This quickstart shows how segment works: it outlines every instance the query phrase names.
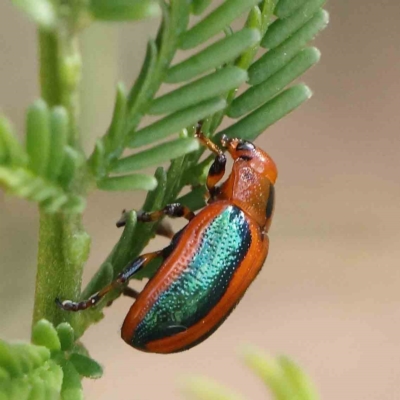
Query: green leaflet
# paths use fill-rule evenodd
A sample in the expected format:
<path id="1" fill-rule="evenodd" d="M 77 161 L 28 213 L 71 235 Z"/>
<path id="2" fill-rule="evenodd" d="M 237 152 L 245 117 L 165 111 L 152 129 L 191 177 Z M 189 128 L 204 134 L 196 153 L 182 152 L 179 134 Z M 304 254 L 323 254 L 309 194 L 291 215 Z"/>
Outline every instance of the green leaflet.
<path id="1" fill-rule="evenodd" d="M 247 72 L 239 68 L 228 66 L 212 74 L 206 76 L 179 88 L 160 97 L 154 100 L 149 110 L 149 114 L 164 114 L 173 112 L 223 94 L 237 87 L 248 79 Z"/>
<path id="2" fill-rule="evenodd" d="M 127 114 L 127 105 L 128 99 L 125 86 L 121 82 L 117 86 L 117 90 L 112 120 L 110 126 L 104 139 L 105 148 L 111 157 L 119 156 L 123 149 L 124 134 L 125 122 L 125 118 Z"/>
<path id="3" fill-rule="evenodd" d="M 144 190 L 153 190 L 157 185 L 157 181 L 154 177 L 150 175 L 138 174 L 134 174 L 130 175 L 121 176 L 106 178 L 98 182 L 98 188 L 102 190 L 111 191 L 119 191 Z"/>
<path id="4" fill-rule="evenodd" d="M 63 373 L 61 369 L 54 361 L 50 359 L 51 353 L 47 348 L 26 343 L 10 343 L 0 340 L 0 376 L 0 399 L 15 400 L 46 399 L 52 399 L 59 398 L 63 377 Z"/>
<path id="5" fill-rule="evenodd" d="M 261 41 L 261 46 L 267 48 L 271 49 L 278 46 L 299 29 L 322 7 L 326 0 L 309 0 L 289 17 L 285 19 L 277 19 L 270 25 L 266 34 Z"/>
<path id="6" fill-rule="evenodd" d="M 106 160 L 106 150 L 104 145 L 104 141 L 101 139 L 97 139 L 95 145 L 93 153 L 89 161 L 89 165 L 94 175 L 97 180 L 103 178 L 107 175 L 107 166 L 108 164 Z"/>
<path id="7" fill-rule="evenodd" d="M 216 136 L 219 138 L 224 134 L 230 137 L 240 137 L 240 138 L 252 141 L 269 126 L 297 107 L 311 97 L 311 91 L 307 86 L 300 84 L 287 89 L 265 104 L 245 117 L 221 132 Z"/>
<path id="8" fill-rule="evenodd" d="M 314 48 L 306 48 L 300 52 L 281 69 L 267 80 L 255 86 L 250 87 L 249 89 L 233 101 L 227 113 L 227 115 L 233 118 L 237 118 L 244 115 L 260 106 L 273 97 L 289 84 L 291 82 L 301 75 L 309 68 L 319 61 L 320 53 L 318 49 Z"/>
<path id="9" fill-rule="evenodd" d="M 276 4 L 277 4 L 279 0 L 264 0 L 262 4 L 261 3 L 259 7 L 261 12 L 262 18 L 262 28 L 261 30 L 263 36 L 271 23 L 271 20 L 275 10 Z"/>
<path id="10" fill-rule="evenodd" d="M 275 9 L 275 15 L 280 18 L 286 18 L 290 16 L 291 15 L 303 5 L 307 0 L 279 0 L 277 5 Z"/>
<path id="11" fill-rule="evenodd" d="M 260 38 L 252 44 L 252 46 L 245 51 L 239 58 L 235 63 L 237 67 L 247 70 L 251 64 L 259 48 L 259 44 Z M 255 29 L 260 35 L 262 30 L 262 24 L 263 20 L 261 12 L 258 6 L 254 6 L 251 10 L 248 17 L 246 23 L 246 28 L 242 30 L 251 29 Z"/>
<path id="12" fill-rule="evenodd" d="M 221 66 L 228 62 L 233 60 L 248 48 L 258 43 L 260 36 L 258 29 L 245 28 L 215 43 L 198 53 L 170 68 L 165 78 L 165 82 L 172 83 L 184 82 L 212 69 Z"/>
<path id="13" fill-rule="evenodd" d="M 46 320 L 40 320 L 34 325 L 32 332 L 32 341 L 34 344 L 44 346 L 49 349 L 53 351 L 60 350 L 61 348 L 61 344 L 56 330 L 50 322 Z"/>
<path id="14" fill-rule="evenodd" d="M 74 344 L 75 338 L 74 330 L 73 329 L 69 323 L 65 322 L 60 324 L 59 324 L 56 329 L 59 340 L 61 345 L 61 349 L 64 351 L 68 351 L 72 349 Z"/>
<path id="15" fill-rule="evenodd" d="M 212 0 L 193 0 L 192 3 L 192 13 L 196 15 L 198 15 L 202 14 L 207 7 L 211 4 Z"/>
<path id="16" fill-rule="evenodd" d="M 42 100 L 37 100 L 33 105 L 29 107 L 27 114 L 26 128 L 27 132 L 26 139 L 27 152 L 29 157 L 29 168 L 39 175 L 45 175 L 49 159 L 50 141 L 50 131 L 49 110 L 46 103 Z"/>
<path id="17" fill-rule="evenodd" d="M 197 140 L 191 138 L 189 139 L 179 139 L 156 146 L 152 148 L 116 161 L 111 168 L 113 173 L 123 173 L 145 168 L 155 165 L 158 165 L 175 158 L 182 156 L 199 148 L 199 144 Z"/>
<path id="18" fill-rule="evenodd" d="M 50 119 L 50 148 L 46 174 L 47 178 L 54 181 L 59 176 L 65 157 L 65 147 L 67 144 L 69 129 L 69 120 L 67 111 L 62 107 L 56 107 L 51 110 Z"/>
<path id="19" fill-rule="evenodd" d="M 100 364 L 91 358 L 81 354 L 73 353 L 69 359 L 74 366 L 77 372 L 82 376 L 93 379 L 96 379 L 101 377 L 103 373 L 103 369 Z"/>
<path id="20" fill-rule="evenodd" d="M 154 0 L 111 0 L 113 1 L 105 0 L 91 0 L 89 3 L 89 9 L 94 18 L 106 21 L 124 21 L 145 19 L 146 18 L 159 16 L 161 12 L 160 7 L 158 2 Z"/>
<path id="21" fill-rule="evenodd" d="M 12 166 L 21 166 L 26 165 L 27 161 L 27 155 L 15 136 L 11 125 L 9 121 L 4 117 L 0 115 L 0 165 L 4 164 Z"/>
<path id="22" fill-rule="evenodd" d="M 240 16 L 252 7 L 260 2 L 260 0 L 226 0 L 223 4 L 216 9 L 205 18 L 181 36 L 180 41 L 180 48 L 185 50 L 193 48 L 201 44 L 220 32 L 234 20 Z"/>
<path id="23" fill-rule="evenodd" d="M 140 72 L 129 94 L 127 106 L 130 118 L 131 118 L 139 111 L 138 109 L 141 105 L 146 104 L 150 97 L 154 95 L 152 88 L 152 79 L 157 72 L 156 70 L 158 65 L 157 61 L 158 51 L 157 45 L 153 40 L 149 40 L 147 47 L 146 55 Z"/>
<path id="24" fill-rule="evenodd" d="M 40 203 L 45 209 L 48 205 L 48 212 L 56 212 L 61 210 L 72 213 L 82 212 L 85 207 L 85 201 L 82 197 L 75 195 L 66 195 L 62 188 L 34 174 L 30 171 L 24 168 L 5 168 L 0 166 L 0 186 L 3 186 L 10 193 L 23 198 Z"/>
<path id="25" fill-rule="evenodd" d="M 315 37 L 315 35 L 326 27 L 329 19 L 327 11 L 319 10 L 309 21 L 292 36 L 277 47 L 269 51 L 254 63 L 249 69 L 249 82 L 253 85 L 260 83 L 267 79 L 280 69 L 302 49 L 311 40 Z"/>
<path id="26" fill-rule="evenodd" d="M 73 148 L 67 145 L 64 149 L 64 159 L 60 175 L 59 176 L 59 181 L 62 186 L 67 189 L 73 180 L 74 176 L 75 176 L 76 172 L 83 161 L 80 154 Z"/>
<path id="27" fill-rule="evenodd" d="M 81 378 L 74 365 L 69 361 L 65 359 L 60 360 L 60 364 L 63 370 L 64 375 L 61 392 L 61 400 L 82 400 L 84 399 L 83 395 L 83 391 L 81 382 Z"/>
<path id="28" fill-rule="evenodd" d="M 126 265 L 130 260 L 132 256 L 131 252 L 132 244 L 138 239 L 135 236 L 137 225 L 137 216 L 135 211 L 130 211 L 128 212 L 124 212 L 123 217 L 122 217 L 125 223 L 125 226 L 121 236 L 118 242 L 114 248 L 109 259 L 114 269 L 114 275 L 117 275 Z M 158 179 L 158 186 L 152 191 L 148 191 L 151 193 L 162 191 L 162 183 L 160 188 L 160 182 Z"/>
<path id="29" fill-rule="evenodd" d="M 214 98 L 198 104 L 194 106 L 183 109 L 171 114 L 156 122 L 136 132 L 129 138 L 128 147 L 137 147 L 153 143 L 158 140 L 163 139 L 171 135 L 180 131 L 186 127 L 194 124 L 206 117 L 225 108 L 226 106 L 226 101 L 219 98 Z"/>

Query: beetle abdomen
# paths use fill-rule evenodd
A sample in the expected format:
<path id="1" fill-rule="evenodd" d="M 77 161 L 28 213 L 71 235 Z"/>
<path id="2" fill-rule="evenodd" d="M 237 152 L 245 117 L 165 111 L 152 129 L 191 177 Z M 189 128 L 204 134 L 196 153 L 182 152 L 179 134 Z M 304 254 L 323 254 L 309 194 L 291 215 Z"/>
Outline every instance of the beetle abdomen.
<path id="1" fill-rule="evenodd" d="M 222 212 L 213 219 L 197 241 L 197 248 L 192 257 L 176 279 L 169 284 L 158 296 L 141 321 L 137 326 L 131 339 L 131 344 L 135 347 L 143 348 L 148 342 L 172 336 L 185 331 L 203 318 L 215 307 L 226 291 L 236 270 L 246 256 L 251 244 L 251 231 L 246 217 L 242 210 L 234 206 L 227 206 Z"/>

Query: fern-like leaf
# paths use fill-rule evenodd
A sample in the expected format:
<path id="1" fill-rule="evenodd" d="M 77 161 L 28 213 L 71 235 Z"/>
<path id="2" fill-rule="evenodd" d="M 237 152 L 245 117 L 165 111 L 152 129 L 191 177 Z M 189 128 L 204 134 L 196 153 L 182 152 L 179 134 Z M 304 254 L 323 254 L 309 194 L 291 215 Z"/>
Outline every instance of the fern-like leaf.
<path id="1" fill-rule="evenodd" d="M 52 359 L 50 350 L 45 347 L 33 345 L 26 343 L 19 343 L 9 344 L 4 341 L 0 340 L 0 398 L 6 400 L 18 399 L 19 400 L 31 400 L 58 399 L 60 395 L 63 378 L 63 372 L 61 367 Z"/>
<path id="2" fill-rule="evenodd" d="M 200 162 L 203 151 L 191 137 L 196 122 L 202 119 L 204 132 L 218 140 L 222 134 L 253 140 L 268 127 L 311 97 L 311 91 L 304 83 L 289 87 L 291 83 L 319 60 L 320 52 L 314 48 L 306 48 L 307 43 L 328 24 L 327 13 L 321 9 L 323 0 L 311 0 L 300 2 L 292 9 L 285 7 L 274 13 L 277 0 L 227 0 L 199 20 L 195 25 L 188 29 L 189 13 L 203 14 L 210 2 L 202 0 L 194 1 L 191 8 L 186 0 L 171 0 L 168 5 L 162 5 L 163 21 L 155 41 L 150 39 L 142 69 L 135 83 L 128 93 L 119 85 L 112 121 L 106 135 L 97 142 L 90 164 L 99 188 L 105 190 L 123 190 L 140 187 L 131 173 L 175 158 L 166 175 L 159 170 L 156 177 L 159 187 L 149 194 L 143 209 L 151 211 L 177 199 L 184 185 L 204 185 L 210 159 Z M 133 225 L 124 229 L 136 238 L 128 251 L 124 250 L 125 233 L 99 271 L 108 271 L 111 265 L 114 277 L 132 258 L 137 256 L 154 233 L 157 223 Z M 204 188 L 197 187 L 178 200 L 195 210 L 204 206 Z M 172 64 L 177 50 L 194 49 L 201 44 L 203 48 L 176 64 Z M 233 33 L 228 25 L 246 12 L 248 16 L 244 27 Z M 234 123 L 220 133 L 215 133 L 225 115 L 235 119 Z M 150 114 L 159 115 L 159 119 L 143 127 L 140 123 L 143 117 Z M 88 294 L 99 287 L 99 272 L 84 293 Z M 241 95 L 236 98 L 236 90 L 247 79 L 251 86 Z M 179 84 L 160 96 L 156 96 L 162 84 Z M 134 277 L 151 277 L 157 265 L 153 265 Z M 261 45 L 269 48 L 258 60 L 253 60 Z M 119 293 L 111 293 L 98 308 L 117 297 Z M 142 187 L 154 185 L 149 178 L 143 177 Z M 134 149 L 134 153 L 121 158 L 123 151 L 127 148 Z M 210 43 L 206 42 L 219 34 L 226 36 Z M 179 137 L 170 140 L 174 134 Z M 148 145 L 146 151 L 140 148 Z"/>
<path id="3" fill-rule="evenodd" d="M 67 323 L 63 323 L 55 328 L 48 320 L 40 320 L 34 325 L 32 333 L 32 343 L 10 343 L 0 340 L 0 400 L 47 400 L 51 399 L 70 400 L 76 400 L 83 399 L 81 376 L 95 379 L 102 376 L 102 368 L 96 361 L 89 357 L 86 351 L 80 346 L 74 344 L 76 335 L 72 327 Z"/>
<path id="4" fill-rule="evenodd" d="M 8 193 L 38 203 L 43 210 L 50 213 L 59 212 L 77 213 L 82 212 L 85 206 L 85 201 L 83 197 L 69 192 L 68 187 L 73 178 L 76 171 L 82 164 L 82 156 L 67 145 L 68 125 L 68 116 L 64 108 L 56 107 L 50 110 L 44 101 L 38 100 L 29 108 L 27 116 L 27 137 L 26 150 L 22 147 L 15 137 L 10 122 L 5 118 L 0 116 L 0 186 Z"/>

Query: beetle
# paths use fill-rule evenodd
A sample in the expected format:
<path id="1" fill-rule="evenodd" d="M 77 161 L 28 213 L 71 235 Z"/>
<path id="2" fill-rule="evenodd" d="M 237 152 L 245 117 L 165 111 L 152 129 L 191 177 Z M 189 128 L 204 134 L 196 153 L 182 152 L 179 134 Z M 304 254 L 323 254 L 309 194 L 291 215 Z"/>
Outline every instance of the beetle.
<path id="1" fill-rule="evenodd" d="M 196 216 L 188 207 L 178 203 L 170 204 L 158 211 L 137 213 L 140 221 L 155 221 L 166 215 L 172 217 L 184 217 L 189 221 L 183 229 L 173 236 L 170 244 L 162 250 L 141 255 L 127 266 L 112 283 L 82 302 L 55 300 L 63 310 L 80 311 L 93 306 L 111 290 L 125 287 L 124 293 L 136 299 L 122 324 L 121 334 L 123 341 L 139 350 L 154 353 L 173 353 L 187 350 L 205 340 L 221 325 L 238 303 L 261 269 L 267 256 L 269 245 L 268 233 L 273 213 L 275 198 L 274 186 L 277 176 L 276 165 L 269 155 L 249 141 L 222 136 L 221 144 L 233 158 L 232 170 L 226 181 L 218 186 L 225 173 L 226 157 L 221 149 L 202 133 L 200 124 L 195 134 L 201 143 L 216 155 L 207 177 L 208 203 Z M 156 257 L 161 257 L 163 261 L 159 269 L 140 293 L 126 287 L 127 281 Z"/>

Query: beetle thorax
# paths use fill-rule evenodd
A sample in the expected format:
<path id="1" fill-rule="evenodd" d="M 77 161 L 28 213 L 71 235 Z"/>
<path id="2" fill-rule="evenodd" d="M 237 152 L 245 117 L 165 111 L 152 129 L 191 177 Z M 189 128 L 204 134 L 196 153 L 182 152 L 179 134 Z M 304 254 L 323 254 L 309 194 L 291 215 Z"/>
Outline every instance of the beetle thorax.
<path id="1" fill-rule="evenodd" d="M 231 174 L 225 183 L 223 184 L 221 192 L 223 198 L 228 199 L 233 203 L 239 207 L 255 220 L 262 228 L 266 225 L 266 217 L 265 212 L 269 196 L 271 183 L 265 175 L 257 171 L 246 161 L 238 159 L 234 163 Z"/>

